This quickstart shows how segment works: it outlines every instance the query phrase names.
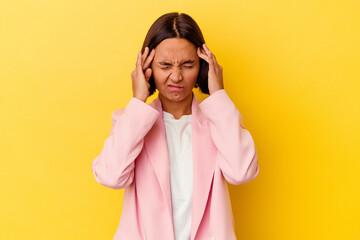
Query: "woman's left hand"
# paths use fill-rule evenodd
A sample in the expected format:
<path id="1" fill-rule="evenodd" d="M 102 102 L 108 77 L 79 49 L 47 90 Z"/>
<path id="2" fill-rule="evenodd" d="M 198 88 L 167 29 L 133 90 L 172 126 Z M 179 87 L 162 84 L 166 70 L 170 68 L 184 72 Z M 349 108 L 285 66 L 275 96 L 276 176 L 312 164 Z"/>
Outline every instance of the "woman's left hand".
<path id="1" fill-rule="evenodd" d="M 214 55 L 208 48 L 204 42 L 203 47 L 203 48 L 197 47 L 197 52 L 198 56 L 208 62 L 209 66 L 208 79 L 208 86 L 210 95 L 215 92 L 221 89 L 224 89 L 223 80 L 223 68 L 218 64 Z"/>

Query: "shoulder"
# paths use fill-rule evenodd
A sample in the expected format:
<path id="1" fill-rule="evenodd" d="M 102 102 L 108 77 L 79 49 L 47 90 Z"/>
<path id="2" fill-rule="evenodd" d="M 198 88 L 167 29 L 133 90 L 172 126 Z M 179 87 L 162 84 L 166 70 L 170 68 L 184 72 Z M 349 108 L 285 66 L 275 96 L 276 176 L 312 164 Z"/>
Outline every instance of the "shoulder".
<path id="1" fill-rule="evenodd" d="M 112 112 L 112 120 L 113 124 L 120 119 L 122 115 L 126 114 L 126 115 L 131 117 L 131 118 L 135 117 L 140 118 L 138 117 L 151 118 L 156 118 L 159 114 L 159 113 L 156 109 L 156 105 L 158 105 L 158 101 L 153 101 L 153 102 L 149 104 L 142 101 L 138 99 L 133 97 L 128 103 L 125 108 L 121 108 L 117 109 Z"/>
<path id="2" fill-rule="evenodd" d="M 227 105 L 233 105 L 233 103 L 228 95 L 224 89 L 222 89 L 215 92 L 209 96 L 199 104 L 200 108 L 204 108 L 220 106 Z"/>
<path id="3" fill-rule="evenodd" d="M 226 121 L 235 117 L 239 118 L 241 127 L 244 128 L 243 119 L 242 115 L 237 108 L 227 93 L 224 89 L 222 89 L 215 92 L 208 97 L 200 103 L 199 107 L 204 114 L 209 120 L 213 122 L 215 121 L 222 120 Z"/>

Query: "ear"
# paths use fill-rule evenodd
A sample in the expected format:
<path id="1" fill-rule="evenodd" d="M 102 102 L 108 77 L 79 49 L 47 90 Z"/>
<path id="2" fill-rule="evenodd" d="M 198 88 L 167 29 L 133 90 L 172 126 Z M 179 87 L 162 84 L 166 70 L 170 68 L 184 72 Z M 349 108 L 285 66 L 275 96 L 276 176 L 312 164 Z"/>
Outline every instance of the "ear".
<path id="1" fill-rule="evenodd" d="M 146 81 L 150 81 L 149 80 L 152 74 L 152 70 L 153 69 L 150 68 L 146 69 L 145 73 L 144 73 Z"/>

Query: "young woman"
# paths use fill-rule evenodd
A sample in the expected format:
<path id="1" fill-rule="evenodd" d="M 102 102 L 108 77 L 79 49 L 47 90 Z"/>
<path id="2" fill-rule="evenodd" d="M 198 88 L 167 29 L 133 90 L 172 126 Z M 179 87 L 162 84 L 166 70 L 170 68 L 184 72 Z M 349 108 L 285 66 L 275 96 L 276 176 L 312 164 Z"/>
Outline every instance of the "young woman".
<path id="1" fill-rule="evenodd" d="M 142 49 L 138 54 L 135 71 L 131 72 L 133 96 L 125 108 L 114 111 L 112 117 L 112 128 L 101 152 L 92 162 L 92 170 L 97 182 L 107 187 L 118 189 L 125 188 L 121 218 L 114 239 L 119 240 L 232 240 L 236 239 L 231 205 L 227 183 L 236 185 L 248 182 L 257 177 L 259 170 L 257 159 L 257 152 L 251 135 L 242 122 L 242 116 L 224 90 L 222 67 L 218 64 L 214 55 L 206 45 L 199 27 L 189 15 L 174 12 L 163 15 L 154 22 L 147 34 Z M 193 93 L 193 87 L 199 87 L 202 92 L 210 95 L 200 103 Z M 159 97 L 147 105 L 146 100 L 157 88 Z"/>

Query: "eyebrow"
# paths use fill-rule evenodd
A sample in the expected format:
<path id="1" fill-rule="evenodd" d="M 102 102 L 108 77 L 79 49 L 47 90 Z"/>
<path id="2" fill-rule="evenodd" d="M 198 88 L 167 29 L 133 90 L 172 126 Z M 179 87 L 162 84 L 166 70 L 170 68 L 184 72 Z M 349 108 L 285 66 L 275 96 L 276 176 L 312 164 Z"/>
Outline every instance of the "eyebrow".
<path id="1" fill-rule="evenodd" d="M 194 63 L 195 61 L 191 59 L 187 60 L 184 61 L 180 63 L 182 64 L 185 64 Z M 167 65 L 167 66 L 172 64 L 168 62 L 163 61 L 158 63 L 161 65 Z"/>

